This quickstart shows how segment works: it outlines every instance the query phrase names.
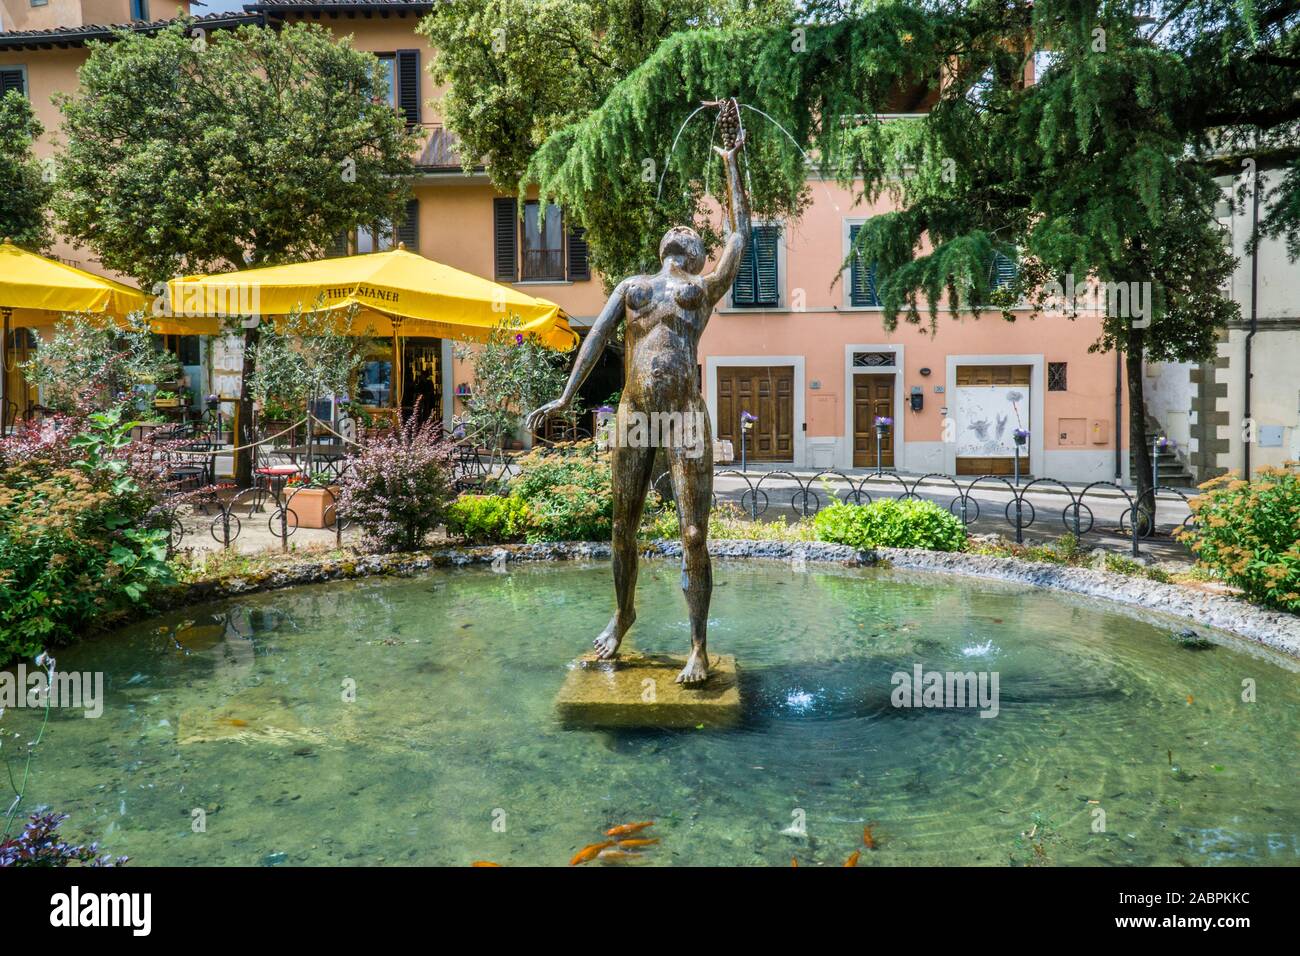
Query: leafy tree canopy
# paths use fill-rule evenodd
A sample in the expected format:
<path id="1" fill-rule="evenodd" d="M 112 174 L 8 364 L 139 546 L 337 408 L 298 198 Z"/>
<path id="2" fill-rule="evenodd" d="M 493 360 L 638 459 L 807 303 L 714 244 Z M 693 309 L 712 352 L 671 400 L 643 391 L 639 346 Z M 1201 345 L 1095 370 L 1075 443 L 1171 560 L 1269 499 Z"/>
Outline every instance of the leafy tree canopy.
<path id="1" fill-rule="evenodd" d="M 7 237 L 20 246 L 36 251 L 43 251 L 51 242 L 47 211 L 52 194 L 52 185 L 32 151 L 32 144 L 43 134 L 43 128 L 36 118 L 26 97 L 14 90 L 0 98 L 0 237 Z"/>
<path id="2" fill-rule="evenodd" d="M 462 159 L 467 168 L 485 162 L 493 184 L 504 193 L 514 193 L 537 148 L 554 133 L 586 117 L 602 103 L 613 88 L 652 55 L 661 43 L 680 33 L 714 27 L 738 30 L 789 22 L 800 4 L 795 0 L 447 0 L 422 22 L 420 30 L 438 51 L 432 69 L 435 82 L 447 88 L 438 106 L 448 126 L 460 139 Z M 606 276 L 622 274 L 628 261 L 639 261 L 642 233 L 654 232 L 661 224 L 695 217 L 702 194 L 698 183 L 678 181 L 665 191 L 662 204 L 655 202 L 654 182 L 609 196 L 606 215 L 624 227 L 603 231 L 601 242 L 592 251 L 594 266 Z M 655 180 L 666 144 L 657 144 L 629 159 L 628 171 L 639 184 L 643 175 Z M 593 222 L 599 217 L 593 208 L 587 218 Z M 788 164 L 784 154 L 773 158 Z M 798 204 L 781 207 L 791 212 Z"/>
<path id="3" fill-rule="evenodd" d="M 152 36 L 122 30 L 111 43 L 90 43 L 90 56 L 80 71 L 80 90 L 59 100 L 67 146 L 59 160 L 57 210 L 63 231 L 94 250 L 105 266 L 133 276 L 146 288 L 179 274 L 215 271 L 320 257 L 339 234 L 356 226 L 395 221 L 406 197 L 417 140 L 390 106 L 374 56 L 336 38 L 318 24 L 290 24 L 278 30 L 250 26 L 206 36 L 186 18 Z"/>

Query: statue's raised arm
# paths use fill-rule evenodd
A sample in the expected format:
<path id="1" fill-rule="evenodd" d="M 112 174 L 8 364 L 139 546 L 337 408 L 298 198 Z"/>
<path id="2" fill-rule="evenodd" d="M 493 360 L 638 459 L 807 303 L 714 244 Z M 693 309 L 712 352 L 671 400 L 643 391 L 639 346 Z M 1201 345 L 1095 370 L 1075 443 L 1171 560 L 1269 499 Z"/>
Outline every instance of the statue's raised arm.
<path id="1" fill-rule="evenodd" d="M 725 169 L 727 236 L 715 270 L 702 279 L 712 302 L 719 301 L 734 281 L 746 248 L 749 244 L 751 229 L 749 202 L 739 164 L 739 154 L 745 142 L 745 133 L 740 124 L 739 109 L 735 99 L 722 101 L 719 123 L 724 145 L 713 149 L 722 157 Z"/>

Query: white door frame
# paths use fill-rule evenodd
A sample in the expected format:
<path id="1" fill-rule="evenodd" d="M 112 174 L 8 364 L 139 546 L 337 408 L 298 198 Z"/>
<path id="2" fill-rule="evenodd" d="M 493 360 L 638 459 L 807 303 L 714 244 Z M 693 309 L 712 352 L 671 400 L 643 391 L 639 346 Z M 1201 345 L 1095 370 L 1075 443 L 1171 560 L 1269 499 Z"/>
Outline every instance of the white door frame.
<path id="1" fill-rule="evenodd" d="M 844 448 L 841 458 L 841 467 L 847 469 L 853 468 L 854 422 L 854 374 L 888 375 L 892 373 L 895 377 L 893 412 L 894 470 L 904 472 L 906 460 L 904 401 L 904 346 L 900 344 L 877 344 L 850 344 L 845 346 L 845 380 Z M 854 352 L 895 352 L 894 368 L 884 367 L 858 369 L 853 366 Z"/>
<path id="2" fill-rule="evenodd" d="M 793 366 L 793 460 L 790 467 L 803 467 L 806 461 L 805 400 L 805 356 L 748 355 L 744 356 L 712 355 L 705 358 L 705 392 L 707 408 L 712 426 L 712 433 L 716 438 L 718 415 L 718 367 Z M 739 456 L 739 447 L 734 452 Z"/>
<path id="3" fill-rule="evenodd" d="M 946 382 L 945 397 L 950 416 L 955 414 L 956 369 L 958 365 L 1031 365 L 1029 438 L 1030 466 L 1038 478 L 1043 476 L 1045 467 L 1044 448 L 1044 434 L 1045 428 L 1044 405 L 1045 381 L 1044 377 L 1045 363 L 1043 354 L 969 355 L 951 355 L 946 356 Z M 948 474 L 955 475 L 956 441 L 944 442 L 945 469 Z"/>

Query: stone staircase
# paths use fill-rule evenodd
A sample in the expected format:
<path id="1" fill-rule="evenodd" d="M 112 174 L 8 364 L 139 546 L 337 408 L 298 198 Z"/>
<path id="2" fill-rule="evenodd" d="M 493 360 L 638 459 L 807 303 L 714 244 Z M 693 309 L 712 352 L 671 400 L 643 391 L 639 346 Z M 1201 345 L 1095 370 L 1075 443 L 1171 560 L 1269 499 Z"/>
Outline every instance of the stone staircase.
<path id="1" fill-rule="evenodd" d="M 1158 483 L 1162 485 L 1183 488 L 1194 488 L 1197 482 L 1183 459 L 1187 449 L 1180 447 L 1176 449 L 1166 449 L 1158 454 L 1155 462 L 1158 466 Z M 1164 426 L 1148 414 L 1146 422 L 1148 442 L 1152 441 L 1157 436 L 1164 432 Z M 1136 467 L 1130 452 L 1130 470 Z"/>

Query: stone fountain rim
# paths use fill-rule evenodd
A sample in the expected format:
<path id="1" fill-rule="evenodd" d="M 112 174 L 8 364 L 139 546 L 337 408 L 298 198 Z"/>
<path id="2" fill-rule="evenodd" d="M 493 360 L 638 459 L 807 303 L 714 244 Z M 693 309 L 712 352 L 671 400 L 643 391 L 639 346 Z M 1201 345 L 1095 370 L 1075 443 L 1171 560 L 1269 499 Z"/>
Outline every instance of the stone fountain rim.
<path id="1" fill-rule="evenodd" d="M 1140 609 L 1147 618 L 1180 621 L 1214 629 L 1300 660 L 1300 617 L 1263 608 L 1230 596 L 1108 571 L 968 553 L 888 548 L 865 550 L 825 542 L 717 539 L 709 542 L 711 556 L 728 559 L 789 560 L 800 554 L 808 561 L 837 563 L 847 566 L 886 566 L 896 569 L 990 579 L 1071 593 Z M 545 543 L 446 547 L 417 552 L 306 559 L 247 577 L 234 576 L 216 581 L 200 581 L 170 590 L 155 606 L 158 612 L 198 603 L 296 586 L 385 575 L 404 576 L 435 569 L 490 563 L 503 553 L 507 561 L 562 561 L 610 558 L 609 542 L 549 542 Z M 676 540 L 648 543 L 641 551 L 645 557 L 679 558 L 682 546 Z"/>

